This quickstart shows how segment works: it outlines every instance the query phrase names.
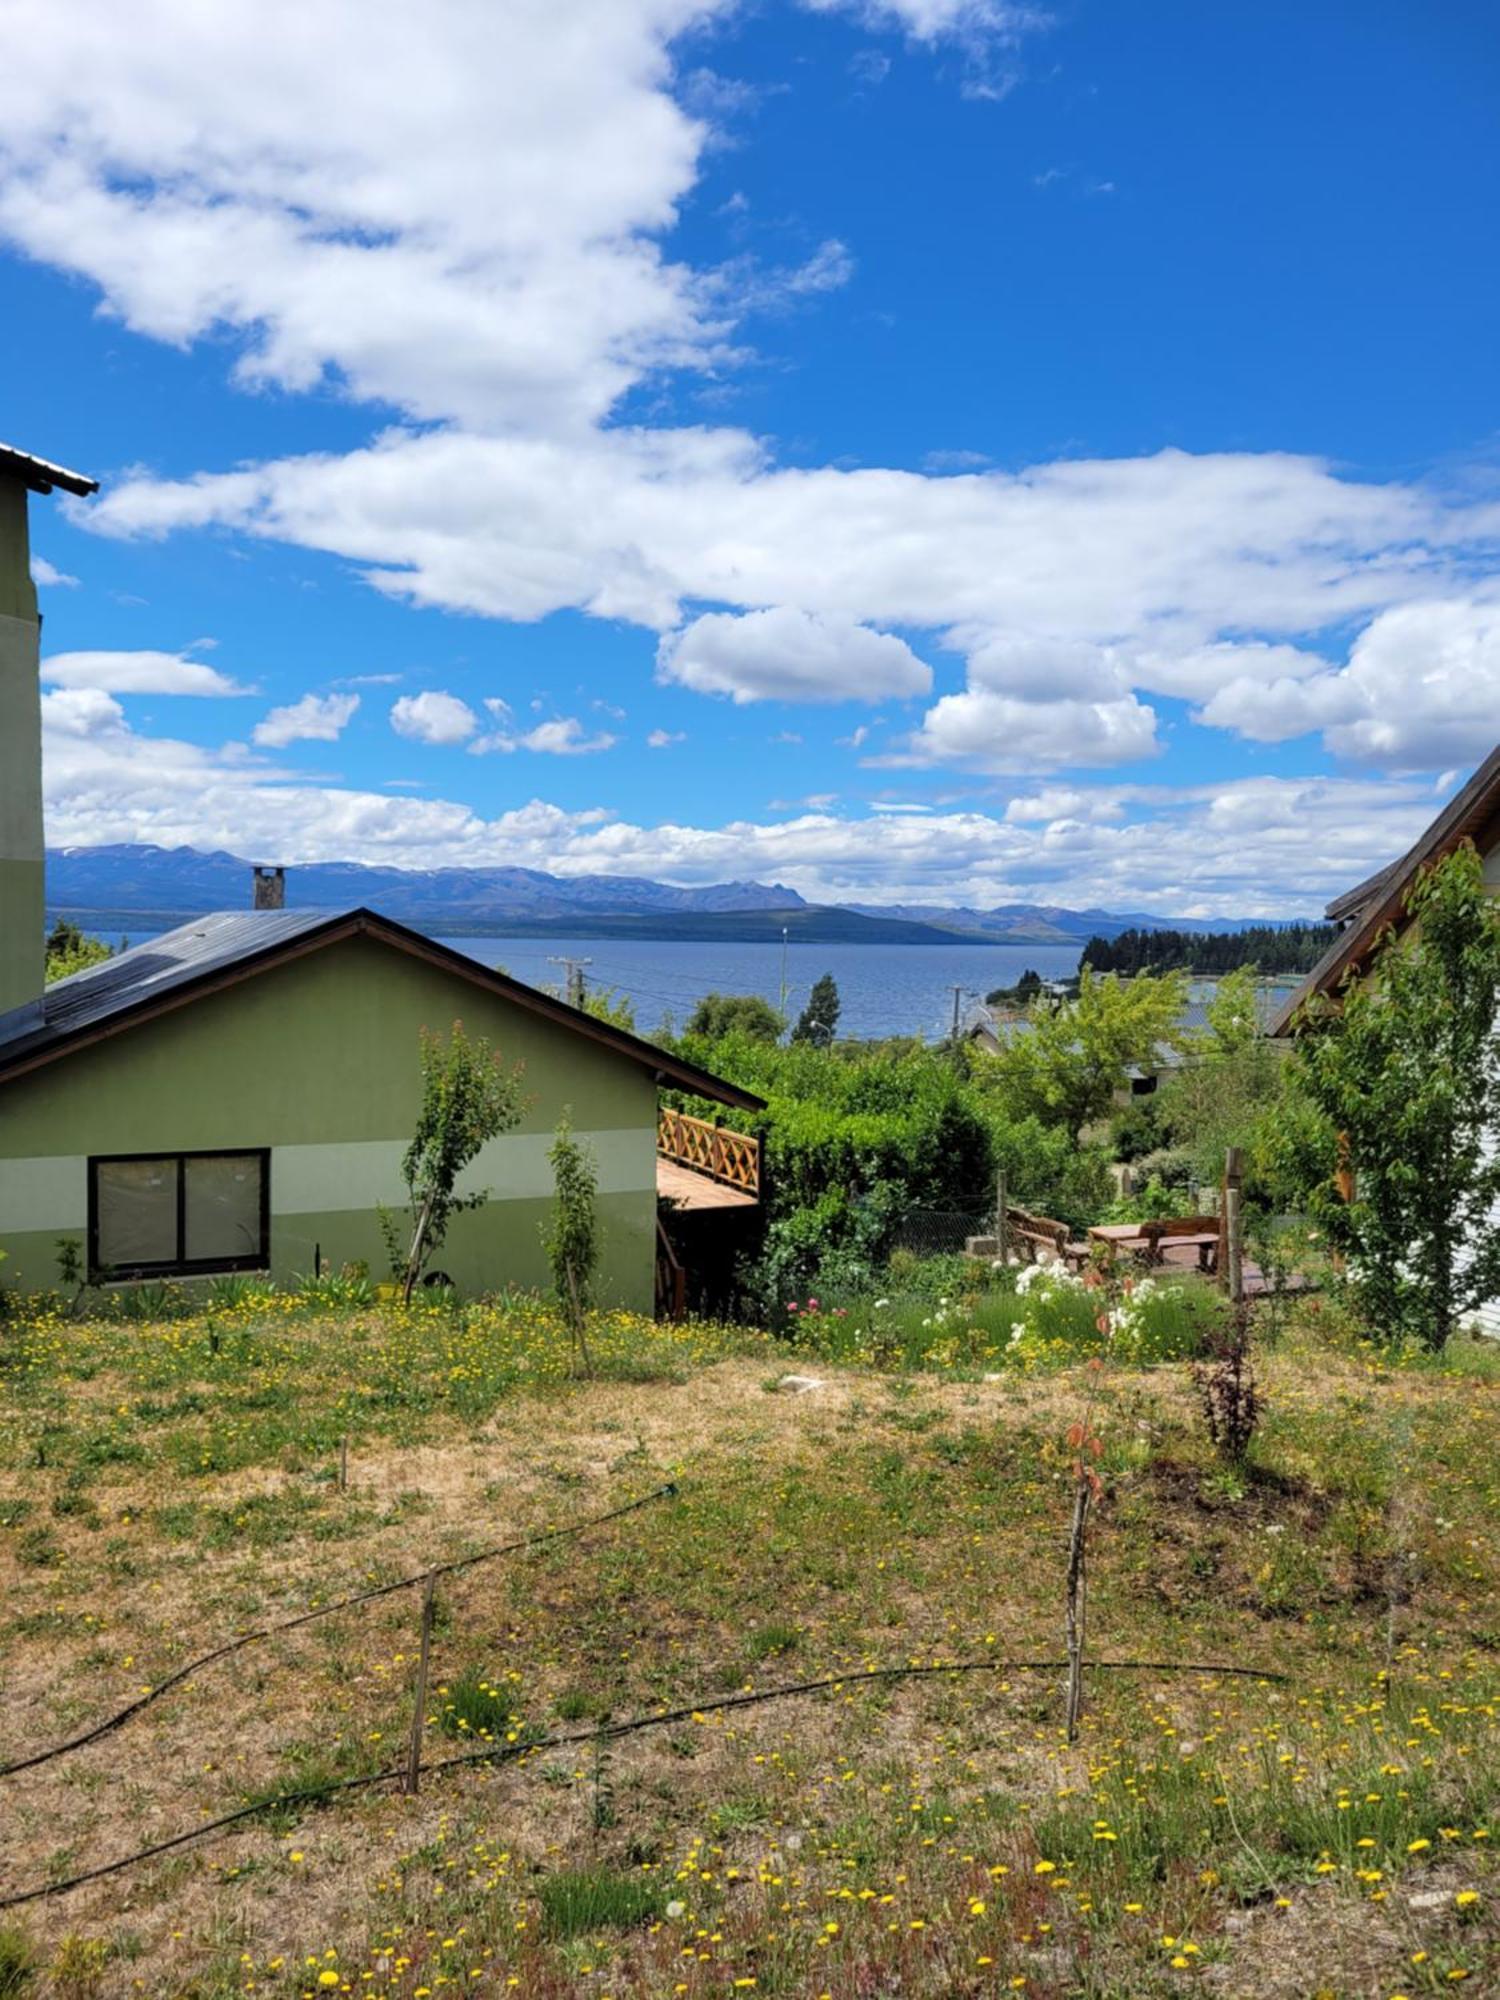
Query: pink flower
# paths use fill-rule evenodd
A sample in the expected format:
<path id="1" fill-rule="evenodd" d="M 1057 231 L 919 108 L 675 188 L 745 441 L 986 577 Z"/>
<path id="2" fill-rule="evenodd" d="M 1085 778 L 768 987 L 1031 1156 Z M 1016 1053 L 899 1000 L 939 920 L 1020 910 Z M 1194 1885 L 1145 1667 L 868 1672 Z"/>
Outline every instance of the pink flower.
<path id="1" fill-rule="evenodd" d="M 814 1311 L 820 1310 L 819 1303 L 815 1298 L 809 1298 L 808 1303 L 808 1309 Z"/>
<path id="2" fill-rule="evenodd" d="M 796 1314 L 800 1309 L 796 1301 L 787 1302 L 786 1310 L 790 1313 Z"/>

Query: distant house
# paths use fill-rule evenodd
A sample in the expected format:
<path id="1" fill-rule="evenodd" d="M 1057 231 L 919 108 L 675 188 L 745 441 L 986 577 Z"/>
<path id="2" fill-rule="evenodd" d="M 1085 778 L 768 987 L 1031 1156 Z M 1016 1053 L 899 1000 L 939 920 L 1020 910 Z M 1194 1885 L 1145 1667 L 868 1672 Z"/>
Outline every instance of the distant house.
<path id="1" fill-rule="evenodd" d="M 1388 930 L 1402 931 L 1408 921 L 1404 906 L 1409 891 L 1421 871 L 1456 850 L 1465 840 L 1472 841 L 1481 858 L 1486 885 L 1500 896 L 1500 748 L 1498 744 L 1459 792 L 1448 803 L 1404 856 L 1329 904 L 1325 915 L 1340 926 L 1339 933 L 1313 972 L 1288 999 L 1272 1023 L 1271 1033 L 1282 1036 L 1296 1032 L 1301 1009 L 1316 995 L 1334 996 L 1347 978 L 1361 976 L 1368 968 L 1380 941 Z M 1485 1330 L 1500 1336 L 1500 1299 L 1483 1307 L 1477 1317 Z"/>
<path id="2" fill-rule="evenodd" d="M 467 1291 L 547 1282 L 540 1232 L 551 1199 L 550 1136 L 565 1107 L 598 1162 L 603 1232 L 601 1295 L 608 1302 L 650 1311 L 665 1253 L 658 1213 L 659 1178 L 671 1193 L 671 1212 L 754 1205 L 759 1176 L 754 1146 L 666 1117 L 671 1159 L 658 1159 L 658 1093 L 664 1085 L 746 1111 L 762 1108 L 758 1097 L 366 908 L 321 913 L 281 908 L 280 871 L 257 870 L 253 908 L 207 916 L 47 988 L 44 973 L 37 614 L 26 555 L 26 492 L 92 489 L 92 481 L 0 448 L 0 1239 L 5 1283 L 40 1287 L 56 1281 L 58 1239 L 74 1241 L 96 1280 L 261 1271 L 278 1278 L 362 1259 L 379 1276 L 384 1256 L 376 1206 L 405 1204 L 400 1165 L 420 1105 L 419 1034 L 461 1022 L 524 1067 L 525 1121 L 486 1147 L 463 1184 L 492 1198 L 456 1219 L 438 1258 L 444 1271 Z"/>

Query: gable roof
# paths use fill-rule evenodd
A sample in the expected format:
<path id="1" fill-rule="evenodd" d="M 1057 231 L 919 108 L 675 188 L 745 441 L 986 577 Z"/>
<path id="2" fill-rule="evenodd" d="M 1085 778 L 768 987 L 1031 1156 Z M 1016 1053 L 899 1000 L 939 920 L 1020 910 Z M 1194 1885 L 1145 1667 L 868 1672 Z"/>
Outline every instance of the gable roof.
<path id="1" fill-rule="evenodd" d="M 0 473 L 20 479 L 32 492 L 49 494 L 56 486 L 81 498 L 98 490 L 98 481 L 0 442 Z"/>
<path id="2" fill-rule="evenodd" d="M 393 920 L 362 907 L 342 912 L 288 910 L 213 913 L 49 985 L 40 1003 L 0 1017 L 0 1083 L 322 948 L 356 937 L 368 937 L 510 1001 L 530 1013 L 592 1041 L 687 1092 L 745 1110 L 763 1109 L 763 1099 L 626 1031 L 514 979 Z"/>
<path id="3" fill-rule="evenodd" d="M 1486 832 L 1500 826 L 1500 747 L 1499 743 L 1403 857 L 1327 905 L 1326 916 L 1346 925 L 1310 974 L 1278 1012 L 1268 1031 L 1275 1037 L 1288 1033 L 1299 1010 L 1316 995 L 1334 993 L 1346 977 L 1362 968 L 1382 935 L 1401 921 L 1408 892 L 1422 870 L 1457 849 L 1465 839 L 1474 839 L 1483 850 Z"/>

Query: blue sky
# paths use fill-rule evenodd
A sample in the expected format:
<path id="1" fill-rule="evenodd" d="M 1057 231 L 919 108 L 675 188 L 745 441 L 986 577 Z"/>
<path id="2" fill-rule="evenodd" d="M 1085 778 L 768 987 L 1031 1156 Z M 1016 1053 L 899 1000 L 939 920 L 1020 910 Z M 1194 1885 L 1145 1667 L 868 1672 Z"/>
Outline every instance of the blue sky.
<path id="1" fill-rule="evenodd" d="M 1306 911 L 1401 848 L 1500 734 L 1496 409 L 1499 38 L 1485 6 L 1000 4 L 1000 0 L 772 1 L 436 0 L 417 14 L 384 0 L 273 0 L 258 9 L 8 0 L 0 143 L 0 435 L 101 477 L 98 502 L 33 509 L 44 605 L 49 837 L 223 846 L 261 859 L 520 864 L 695 881 L 748 877 L 863 901 L 1053 901 L 1201 914 Z"/>

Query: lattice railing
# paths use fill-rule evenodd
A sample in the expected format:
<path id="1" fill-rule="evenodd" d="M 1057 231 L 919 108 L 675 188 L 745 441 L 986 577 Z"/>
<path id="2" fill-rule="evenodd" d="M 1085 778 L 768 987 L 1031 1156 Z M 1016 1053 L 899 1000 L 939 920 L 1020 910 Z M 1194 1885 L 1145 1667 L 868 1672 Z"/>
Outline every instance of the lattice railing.
<path id="1" fill-rule="evenodd" d="M 663 1106 L 659 1113 L 657 1143 L 658 1154 L 719 1182 L 758 1196 L 760 1189 L 760 1145 L 757 1137 L 726 1129 Z"/>

